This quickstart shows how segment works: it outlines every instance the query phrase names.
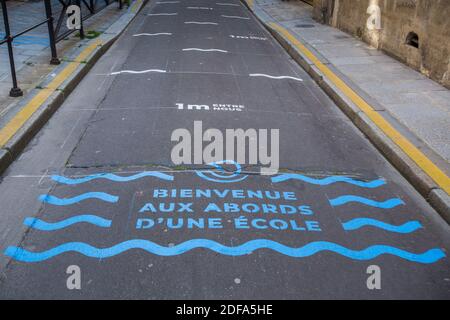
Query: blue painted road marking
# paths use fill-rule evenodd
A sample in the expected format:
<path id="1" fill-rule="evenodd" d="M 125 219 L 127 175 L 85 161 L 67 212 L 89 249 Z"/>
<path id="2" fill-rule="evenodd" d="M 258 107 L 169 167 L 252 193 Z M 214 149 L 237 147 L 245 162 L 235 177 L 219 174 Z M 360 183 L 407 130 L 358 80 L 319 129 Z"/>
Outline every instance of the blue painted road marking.
<path id="1" fill-rule="evenodd" d="M 406 204 L 402 200 L 398 198 L 394 198 L 381 202 L 373 200 L 363 197 L 351 195 L 345 195 L 334 199 L 328 200 L 332 206 L 339 206 L 354 202 L 356 203 L 360 203 L 365 205 L 382 209 L 389 209 Z"/>
<path id="2" fill-rule="evenodd" d="M 382 179 L 379 179 L 368 182 L 356 180 L 352 178 L 345 176 L 332 176 L 321 179 L 317 179 L 309 177 L 304 175 L 298 174 L 282 174 L 272 178 L 272 183 L 277 183 L 284 182 L 290 180 L 299 180 L 308 183 L 316 185 L 325 186 L 341 182 L 350 184 L 358 186 L 364 188 L 377 188 L 381 186 L 386 184 L 386 181 Z"/>
<path id="3" fill-rule="evenodd" d="M 107 193 L 101 192 L 88 192 L 90 193 L 85 193 L 75 197 L 69 198 L 58 198 L 58 197 L 46 194 L 39 196 L 39 200 L 44 203 L 60 206 L 72 205 L 81 201 L 89 199 L 96 199 L 111 203 L 115 203 L 119 200 L 119 196 L 114 196 Z"/>
<path id="4" fill-rule="evenodd" d="M 422 227 L 421 223 L 417 221 L 410 221 L 402 225 L 397 226 L 383 222 L 378 220 L 366 218 L 359 218 L 348 221 L 342 224 L 344 229 L 344 230 L 351 231 L 359 229 L 363 227 L 370 226 L 392 232 L 405 234 L 414 232 Z"/>
<path id="5" fill-rule="evenodd" d="M 224 255 L 233 256 L 240 256 L 249 254 L 259 249 L 270 249 L 284 255 L 296 258 L 301 258 L 308 257 L 323 251 L 330 251 L 353 260 L 370 260 L 382 255 L 387 254 L 395 256 L 408 261 L 426 264 L 433 263 L 438 261 L 446 256 L 443 250 L 435 248 L 419 254 L 409 252 L 391 246 L 381 245 L 375 245 L 359 251 L 349 249 L 340 245 L 330 242 L 313 242 L 298 248 L 289 247 L 274 241 L 264 239 L 260 239 L 249 241 L 241 245 L 233 247 L 229 247 L 208 239 L 197 239 L 189 240 L 171 247 L 162 246 L 147 240 L 135 239 L 120 243 L 108 248 L 97 248 L 85 243 L 79 242 L 72 242 L 63 244 L 49 250 L 41 252 L 33 252 L 17 247 L 8 247 L 5 252 L 6 255 L 18 261 L 27 262 L 37 262 L 44 261 L 67 252 L 76 252 L 89 257 L 102 259 L 115 256 L 131 249 L 140 249 L 153 254 L 163 256 L 176 256 L 197 248 L 205 248 Z"/>
<path id="6" fill-rule="evenodd" d="M 55 181 L 59 183 L 71 185 L 75 185 L 85 183 L 97 179 L 104 179 L 116 182 L 127 182 L 132 181 L 146 177 L 155 177 L 164 180 L 169 181 L 173 181 L 174 177 L 170 175 L 163 173 L 155 171 L 147 171 L 126 177 L 115 175 L 117 174 L 105 173 L 101 173 L 87 176 L 80 178 L 69 178 L 62 176 L 58 175 L 54 175 L 50 178 Z"/>
<path id="7" fill-rule="evenodd" d="M 78 215 L 58 222 L 52 223 L 47 222 L 36 218 L 29 217 L 24 220 L 24 225 L 28 226 L 32 228 L 44 231 L 50 231 L 59 230 L 78 223 L 82 223 L 82 222 L 91 224 L 99 227 L 106 228 L 110 228 L 112 221 L 107 219 L 102 218 L 98 216 L 92 215 Z"/>
<path id="8" fill-rule="evenodd" d="M 196 171 L 196 174 L 203 179 L 209 181 L 221 183 L 233 183 L 245 180 L 249 176 L 245 175 L 241 175 L 242 169 L 240 164 L 232 160 L 217 161 L 219 162 L 210 163 L 209 165 L 214 167 L 215 169 L 221 173 L 218 173 L 212 170 L 206 170 Z M 235 169 L 233 172 L 229 172 L 221 166 L 225 164 L 234 165 Z"/>

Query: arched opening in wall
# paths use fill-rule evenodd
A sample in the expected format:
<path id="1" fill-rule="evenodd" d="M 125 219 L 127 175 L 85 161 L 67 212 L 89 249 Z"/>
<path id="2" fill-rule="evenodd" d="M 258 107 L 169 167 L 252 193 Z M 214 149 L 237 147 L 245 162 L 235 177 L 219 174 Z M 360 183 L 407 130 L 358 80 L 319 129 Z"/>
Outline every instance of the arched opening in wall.
<path id="1" fill-rule="evenodd" d="M 406 39 L 406 44 L 413 47 L 418 48 L 419 48 L 419 36 L 414 32 L 409 32 Z"/>

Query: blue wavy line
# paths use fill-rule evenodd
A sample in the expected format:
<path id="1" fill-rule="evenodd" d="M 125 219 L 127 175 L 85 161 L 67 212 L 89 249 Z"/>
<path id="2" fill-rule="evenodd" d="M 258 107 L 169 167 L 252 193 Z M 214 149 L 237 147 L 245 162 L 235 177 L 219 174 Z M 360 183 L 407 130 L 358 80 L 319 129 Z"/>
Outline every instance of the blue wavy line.
<path id="1" fill-rule="evenodd" d="M 349 195 L 345 195 L 334 199 L 329 200 L 330 204 L 333 206 L 340 206 L 348 203 L 353 202 L 361 203 L 366 205 L 383 209 L 390 209 L 405 204 L 402 200 L 398 198 L 394 198 L 381 202 L 358 196 Z"/>
<path id="2" fill-rule="evenodd" d="M 50 231 L 59 230 L 65 228 L 74 224 L 85 222 L 99 227 L 108 228 L 111 226 L 112 221 L 98 216 L 92 215 L 78 215 L 58 222 L 52 223 L 47 222 L 36 218 L 29 217 L 24 220 L 24 224 L 32 228 L 44 231 Z"/>
<path id="3" fill-rule="evenodd" d="M 171 181 L 175 180 L 173 176 L 163 173 L 155 171 L 148 171 L 142 172 L 137 174 L 126 177 L 124 177 L 109 173 L 102 173 L 91 175 L 84 177 L 75 179 L 64 177 L 65 176 L 54 175 L 50 178 L 55 181 L 59 183 L 71 185 L 75 185 L 80 184 L 91 181 L 97 179 L 105 179 L 116 182 L 127 182 L 139 179 L 145 177 L 155 177 L 164 180 Z"/>
<path id="4" fill-rule="evenodd" d="M 114 196 L 107 193 L 101 192 L 88 192 L 90 193 L 85 193 L 75 197 L 62 199 L 51 195 L 46 194 L 39 196 L 39 200 L 44 203 L 48 203 L 53 205 L 62 206 L 71 205 L 87 199 L 98 199 L 107 202 L 111 203 L 115 203 L 119 200 L 119 196 Z"/>
<path id="5" fill-rule="evenodd" d="M 325 186 L 336 183 L 341 182 L 350 184 L 365 188 L 377 188 L 381 186 L 386 184 L 386 181 L 382 179 L 372 180 L 374 181 L 367 182 L 356 180 L 352 178 L 344 176 L 332 176 L 321 179 L 316 179 L 299 174 L 282 174 L 272 178 L 272 182 L 277 183 L 284 182 L 292 179 L 296 180 L 300 180 L 308 183 L 316 185 Z"/>
<path id="6" fill-rule="evenodd" d="M 352 250 L 331 242 L 313 242 L 299 248 L 292 248 L 270 240 L 262 239 L 253 240 L 236 247 L 228 247 L 214 241 L 205 239 L 193 239 L 171 247 L 165 247 L 147 240 L 134 239 L 120 243 L 114 246 L 107 248 L 97 248 L 85 243 L 79 242 L 74 242 L 66 243 L 46 251 L 40 252 L 31 252 L 19 247 L 8 247 L 5 252 L 6 255 L 18 261 L 27 262 L 38 262 L 46 260 L 67 252 L 76 252 L 92 258 L 99 258 L 103 259 L 117 255 L 131 249 L 141 249 L 150 253 L 162 256 L 172 256 L 179 255 L 197 248 L 202 248 L 209 249 L 220 254 L 232 256 L 240 256 L 249 254 L 258 249 L 270 249 L 290 257 L 301 258 L 311 256 L 322 251 L 330 251 L 354 260 L 370 260 L 384 254 L 388 254 L 413 262 L 427 264 L 436 262 L 446 256 L 443 250 L 435 248 L 420 254 L 411 253 L 394 247 L 383 245 L 375 245 L 360 251 Z"/>
<path id="7" fill-rule="evenodd" d="M 388 231 L 398 233 L 402 233 L 404 234 L 413 232 L 423 227 L 419 221 L 410 221 L 402 225 L 398 226 L 386 223 L 378 220 L 366 218 L 358 218 L 349 221 L 342 224 L 344 229 L 348 231 L 356 230 L 366 226 L 371 226 Z"/>

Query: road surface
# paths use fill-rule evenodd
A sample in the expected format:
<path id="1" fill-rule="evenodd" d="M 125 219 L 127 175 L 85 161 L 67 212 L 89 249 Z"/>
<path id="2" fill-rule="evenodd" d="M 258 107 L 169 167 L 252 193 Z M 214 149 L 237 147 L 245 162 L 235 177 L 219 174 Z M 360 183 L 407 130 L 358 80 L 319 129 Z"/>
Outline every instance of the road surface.
<path id="1" fill-rule="evenodd" d="M 2 178 L 0 186 L 0 237 L 1 298 L 240 299 L 369 298 L 450 298 L 449 228 L 419 194 L 380 154 L 238 0 L 180 0 L 149 3 L 109 51 L 105 54 Z M 175 165 L 171 158 L 173 131 L 182 127 L 194 132 L 194 121 L 201 121 L 203 129 L 279 129 L 279 172 L 275 175 L 261 175 L 258 165 L 222 165 L 226 171 L 206 165 Z M 68 289 L 75 283 L 78 270 L 81 289 Z M 379 278 L 369 278 L 368 268 Z"/>

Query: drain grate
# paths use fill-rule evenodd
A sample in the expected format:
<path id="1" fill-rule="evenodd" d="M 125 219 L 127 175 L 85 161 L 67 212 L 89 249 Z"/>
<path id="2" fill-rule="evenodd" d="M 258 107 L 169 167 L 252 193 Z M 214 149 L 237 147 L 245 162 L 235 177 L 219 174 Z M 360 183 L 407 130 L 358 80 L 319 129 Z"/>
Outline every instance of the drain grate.
<path id="1" fill-rule="evenodd" d="M 313 28 L 316 26 L 312 24 L 298 24 L 294 27 L 301 28 Z"/>

